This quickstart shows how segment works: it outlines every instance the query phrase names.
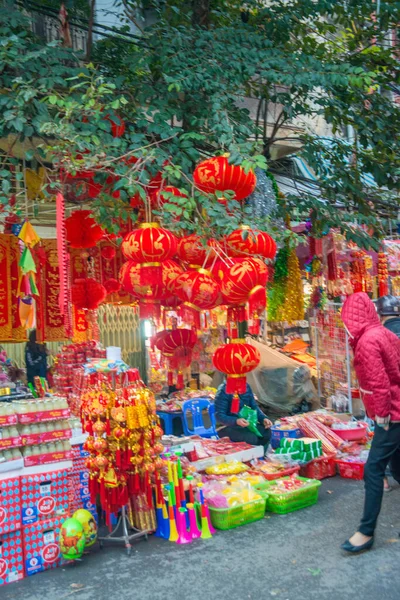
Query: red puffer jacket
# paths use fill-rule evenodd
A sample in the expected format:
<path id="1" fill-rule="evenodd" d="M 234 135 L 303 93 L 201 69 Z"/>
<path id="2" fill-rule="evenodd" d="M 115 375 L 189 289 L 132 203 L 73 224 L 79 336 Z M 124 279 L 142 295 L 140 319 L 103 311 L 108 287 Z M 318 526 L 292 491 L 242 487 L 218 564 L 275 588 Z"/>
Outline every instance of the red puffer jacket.
<path id="1" fill-rule="evenodd" d="M 341 317 L 350 336 L 350 342 L 354 351 L 354 366 L 362 393 L 367 414 L 370 418 L 390 416 L 391 422 L 400 421 L 400 341 L 397 336 L 387 329 L 381 324 L 373 303 L 365 293 L 356 293 L 348 297 L 343 307 Z"/>

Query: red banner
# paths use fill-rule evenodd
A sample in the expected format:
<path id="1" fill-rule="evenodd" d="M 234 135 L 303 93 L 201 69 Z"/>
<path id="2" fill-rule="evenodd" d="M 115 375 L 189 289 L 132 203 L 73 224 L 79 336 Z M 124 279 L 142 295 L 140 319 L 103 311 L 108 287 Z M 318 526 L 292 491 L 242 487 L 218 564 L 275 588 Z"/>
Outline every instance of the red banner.
<path id="1" fill-rule="evenodd" d="M 57 240 L 41 239 L 41 258 L 38 251 L 36 258 L 40 296 L 37 309 L 37 329 L 41 334 L 42 341 L 63 341 L 67 338 L 64 326 L 64 320 L 60 313 L 58 298 L 60 287 L 60 282 L 58 264 Z"/>
<path id="2" fill-rule="evenodd" d="M 10 235 L 1 234 L 0 237 L 0 341 L 7 341 L 11 340 L 12 336 L 11 299 L 10 270 Z"/>

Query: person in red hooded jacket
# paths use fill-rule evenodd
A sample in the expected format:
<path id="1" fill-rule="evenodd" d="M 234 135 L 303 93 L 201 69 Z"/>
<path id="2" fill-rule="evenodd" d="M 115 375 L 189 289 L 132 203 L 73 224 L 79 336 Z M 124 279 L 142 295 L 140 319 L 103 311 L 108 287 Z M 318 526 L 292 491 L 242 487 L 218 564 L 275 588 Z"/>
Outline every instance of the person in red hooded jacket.
<path id="1" fill-rule="evenodd" d="M 350 343 L 354 352 L 354 366 L 360 387 L 367 416 L 375 421 L 375 432 L 365 470 L 365 497 L 364 512 L 358 531 L 341 546 L 344 550 L 355 553 L 370 549 L 374 541 L 374 533 L 382 502 L 385 472 L 389 463 L 394 478 L 400 483 L 400 341 L 398 337 L 382 325 L 373 303 L 365 293 L 356 293 L 348 297 L 343 307 L 341 317 L 350 338 Z"/>

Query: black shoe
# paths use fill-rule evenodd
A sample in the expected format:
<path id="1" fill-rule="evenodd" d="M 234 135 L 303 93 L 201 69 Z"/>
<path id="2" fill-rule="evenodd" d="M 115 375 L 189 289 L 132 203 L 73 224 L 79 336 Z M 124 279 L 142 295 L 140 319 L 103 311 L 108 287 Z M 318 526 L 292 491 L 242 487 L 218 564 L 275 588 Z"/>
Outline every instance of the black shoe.
<path id="1" fill-rule="evenodd" d="M 343 550 L 347 552 L 355 554 L 370 550 L 372 547 L 374 543 L 374 538 L 372 537 L 369 541 L 364 544 L 359 546 L 355 546 L 348 540 L 341 546 L 342 550 Z"/>

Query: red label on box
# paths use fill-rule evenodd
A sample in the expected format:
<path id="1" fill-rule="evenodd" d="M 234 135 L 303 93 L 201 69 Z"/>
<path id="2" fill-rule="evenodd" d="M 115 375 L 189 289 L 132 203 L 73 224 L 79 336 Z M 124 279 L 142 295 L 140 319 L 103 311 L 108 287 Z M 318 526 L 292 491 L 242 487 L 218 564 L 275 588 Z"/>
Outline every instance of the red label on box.
<path id="1" fill-rule="evenodd" d="M 48 496 L 43 498 L 42 498 L 38 501 L 37 506 L 39 512 L 43 515 L 50 515 L 55 510 L 56 504 L 55 500 L 52 496 Z"/>
<path id="2" fill-rule="evenodd" d="M 5 560 L 1 558 L 0 559 L 0 579 L 3 579 L 8 569 L 8 562 Z"/>
<path id="3" fill-rule="evenodd" d="M 17 415 L 2 415 L 4 416 L 0 416 L 0 426 L 9 425 L 13 425 L 17 424 Z"/>
<path id="4" fill-rule="evenodd" d="M 50 442 L 54 440 L 61 440 L 68 439 L 72 437 L 72 432 L 71 428 L 66 430 L 61 430 L 50 432 L 41 433 L 35 434 L 31 434 L 26 436 L 22 436 L 22 446 L 36 445 L 41 443 L 45 443 Z"/>
<path id="5" fill-rule="evenodd" d="M 64 452 L 58 452 L 46 454 L 24 457 L 24 467 L 36 466 L 40 464 L 48 464 L 61 461 L 72 460 L 73 456 L 72 449 Z"/>
<path id="6" fill-rule="evenodd" d="M 0 449 L 4 449 L 18 447 L 22 445 L 22 440 L 20 436 L 17 436 L 19 437 L 4 439 L 0 439 Z"/>
<path id="7" fill-rule="evenodd" d="M 51 543 L 46 546 L 43 549 L 41 553 L 43 559 L 46 563 L 50 563 L 50 564 L 55 562 L 59 559 L 60 555 L 60 551 L 59 546 L 55 543 Z"/>
<path id="8" fill-rule="evenodd" d="M 18 415 L 18 419 L 19 423 L 24 424 L 51 421 L 53 420 L 69 418 L 70 416 L 70 409 L 56 409 L 54 410 L 46 411 L 31 413 L 27 413 Z"/>

